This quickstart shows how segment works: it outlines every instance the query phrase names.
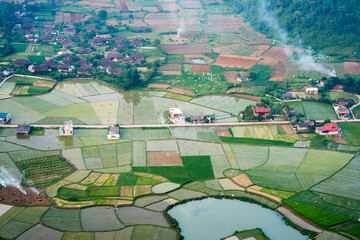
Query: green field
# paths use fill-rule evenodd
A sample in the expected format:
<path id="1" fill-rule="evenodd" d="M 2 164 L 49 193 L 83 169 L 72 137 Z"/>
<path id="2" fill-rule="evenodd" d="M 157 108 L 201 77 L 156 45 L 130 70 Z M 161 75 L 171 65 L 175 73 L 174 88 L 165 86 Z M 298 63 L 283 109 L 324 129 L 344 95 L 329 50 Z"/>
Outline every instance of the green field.
<path id="1" fill-rule="evenodd" d="M 344 92 L 329 92 L 328 94 L 331 100 L 336 100 L 337 102 L 338 98 L 350 98 L 354 100 L 356 104 L 358 101 L 359 103 L 359 99 L 353 94 Z"/>
<path id="2" fill-rule="evenodd" d="M 238 126 L 231 128 L 232 134 L 233 132 L 233 137 L 246 138 L 254 138 L 263 139 L 274 140 L 278 140 L 278 129 L 276 125 L 270 125 L 272 126 L 265 125 L 259 126 Z"/>
<path id="3" fill-rule="evenodd" d="M 352 145 L 360 145 L 360 123 L 339 123 L 338 125 L 341 129 L 346 137 Z"/>
<path id="4" fill-rule="evenodd" d="M 217 135 L 209 128 L 204 128 L 198 127 L 194 128 L 190 127 L 177 127 L 171 129 L 172 134 L 175 138 L 186 139 L 200 140 L 211 141 L 219 141 L 219 139 Z"/>

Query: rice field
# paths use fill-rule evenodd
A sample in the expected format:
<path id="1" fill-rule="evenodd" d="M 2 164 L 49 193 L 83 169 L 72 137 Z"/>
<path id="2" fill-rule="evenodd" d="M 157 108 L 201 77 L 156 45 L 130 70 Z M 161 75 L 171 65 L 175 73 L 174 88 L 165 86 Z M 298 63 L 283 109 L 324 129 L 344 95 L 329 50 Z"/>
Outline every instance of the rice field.
<path id="1" fill-rule="evenodd" d="M 152 97 L 148 97 L 145 96 L 141 97 L 139 102 L 138 104 L 134 104 L 134 111 L 133 115 L 134 119 L 134 124 L 158 124 L 159 122 L 157 114 Z"/>
<path id="2" fill-rule="evenodd" d="M 257 103 L 255 101 L 244 99 L 238 97 L 230 96 L 213 95 L 209 96 L 204 96 L 193 99 L 189 102 L 197 104 L 210 108 L 215 109 L 233 114 L 234 115 L 238 115 L 239 113 L 240 112 L 245 110 L 246 106 Z"/>
<path id="3" fill-rule="evenodd" d="M 42 239 L 57 240 L 61 240 L 64 234 L 63 232 L 52 229 L 38 224 L 22 234 L 17 238 L 15 239 L 24 240 L 31 240 Z"/>
<path id="4" fill-rule="evenodd" d="M 45 214 L 42 220 L 45 226 L 47 226 L 64 231 L 82 231 L 81 224 L 80 214 L 80 210 L 72 210 L 64 209 L 52 208 L 47 212 Z"/>
<path id="5" fill-rule="evenodd" d="M 144 209 L 132 206 L 128 206 L 130 207 L 122 207 L 117 211 L 117 215 L 120 220 L 125 226 L 143 224 L 153 225 L 155 226 L 170 227 L 164 218 L 162 213 L 158 212 L 151 211 Z"/>
<path id="6" fill-rule="evenodd" d="M 199 127 L 173 127 L 175 128 L 171 128 L 172 135 L 176 138 L 185 139 L 199 140 L 212 141 L 216 141 L 216 142 L 220 141 L 218 137 L 215 133 L 211 128 Z"/>
<path id="7" fill-rule="evenodd" d="M 132 165 L 135 167 L 142 167 L 147 165 L 146 162 L 147 162 L 146 155 L 146 142 L 142 141 L 134 141 L 133 144 L 133 160 Z"/>
<path id="8" fill-rule="evenodd" d="M 178 140 L 178 143 L 180 151 L 181 156 L 205 156 L 209 155 L 212 156 L 221 156 L 225 155 L 222 148 L 220 144 L 212 143 L 200 142 L 194 141 Z"/>
<path id="9" fill-rule="evenodd" d="M 231 144 L 230 146 L 234 156 L 235 156 L 238 166 L 241 170 L 245 170 L 261 166 L 262 165 L 267 161 L 269 153 L 269 148 L 264 146 L 265 147 L 259 146 L 251 146 L 239 145 Z"/>
<path id="10" fill-rule="evenodd" d="M 147 151 L 177 151 L 179 150 L 178 147 L 176 140 L 163 140 L 161 141 L 147 141 L 146 145 L 147 149 Z"/>
<path id="11" fill-rule="evenodd" d="M 4 83 L 0 88 L 0 93 L 5 94 L 9 94 L 14 90 L 15 86 L 15 82 L 10 82 L 8 81 Z"/>
<path id="12" fill-rule="evenodd" d="M 352 145 L 360 145 L 360 124 L 358 123 L 339 123 L 339 126 L 343 132 L 345 136 L 349 141 Z"/>
<path id="13" fill-rule="evenodd" d="M 152 128 L 154 129 L 148 128 L 132 128 L 130 129 L 122 129 L 120 130 L 120 134 L 122 139 L 139 140 L 167 140 L 171 138 L 171 134 L 168 128 Z"/>
<path id="14" fill-rule="evenodd" d="M 212 165 L 215 178 L 220 178 L 225 177 L 223 173 L 225 170 L 230 168 L 230 165 L 226 157 L 227 156 L 212 156 L 210 157 Z"/>
<path id="15" fill-rule="evenodd" d="M 305 112 L 305 115 L 308 120 L 316 120 L 333 119 L 337 119 L 337 116 L 332 106 L 333 105 L 317 102 L 312 102 L 305 101 L 303 104 Z"/>
<path id="16" fill-rule="evenodd" d="M 83 229 L 83 231 L 108 231 L 121 229 L 125 226 L 121 223 L 120 223 L 118 219 L 114 213 L 116 208 L 112 207 L 108 208 L 104 207 L 93 207 L 91 208 L 86 208 L 81 210 L 80 213 L 81 221 L 81 225 Z"/>
<path id="17" fill-rule="evenodd" d="M 263 125 L 257 126 L 259 125 L 255 126 L 237 126 L 232 128 L 232 130 L 234 137 L 250 138 L 254 138 L 272 140 L 278 140 L 278 130 L 276 125 Z"/>
<path id="18" fill-rule="evenodd" d="M 0 100 L 0 108 L 2 112 L 7 112 L 11 113 L 12 117 L 11 122 L 12 124 L 16 124 L 33 123 L 38 121 L 46 116 L 27 107 L 11 99 L 14 99 L 12 98 L 8 99 L 4 99 Z"/>

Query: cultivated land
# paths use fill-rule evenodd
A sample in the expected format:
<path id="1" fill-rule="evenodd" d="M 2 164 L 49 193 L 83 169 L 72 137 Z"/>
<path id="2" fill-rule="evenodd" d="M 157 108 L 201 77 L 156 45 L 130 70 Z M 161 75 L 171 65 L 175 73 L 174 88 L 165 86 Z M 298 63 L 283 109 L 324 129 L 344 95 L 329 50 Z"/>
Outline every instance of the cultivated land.
<path id="1" fill-rule="evenodd" d="M 106 140 L 107 129 L 95 129 L 75 128 L 73 137 L 58 137 L 58 129 L 48 129 L 28 137 L 16 137 L 16 129 L 0 127 L 0 166 L 21 182 L 27 195 L 14 187 L 0 188 L 0 239 L 173 239 L 179 238 L 176 229 L 164 214 L 166 208 L 180 201 L 209 196 L 222 196 L 243 198 L 263 204 L 273 209 L 280 207 L 289 208 L 318 227 L 326 229 L 318 239 L 360 238 L 360 188 L 359 183 L 360 161 L 357 155 L 360 143 L 359 123 L 339 123 L 345 137 L 318 137 L 314 134 L 296 134 L 290 125 L 262 125 L 199 127 L 165 127 L 160 125 L 168 122 L 169 108 L 180 108 L 185 116 L 198 115 L 214 115 L 213 123 L 231 123 L 241 121 L 239 114 L 248 106 L 278 100 L 269 96 L 264 100 L 265 94 L 272 94 L 273 80 L 279 89 L 292 90 L 302 97 L 321 97 L 304 93 L 304 87 L 310 87 L 309 78 L 318 79 L 329 76 L 309 70 L 301 70 L 289 56 L 303 50 L 279 47 L 276 39 L 267 39 L 265 35 L 255 31 L 241 16 L 223 13 L 231 11 L 224 1 L 167 1 L 99 0 L 101 1 L 66 1 L 52 12 L 39 10 L 36 31 L 43 31 L 41 27 L 44 22 L 53 21 L 62 25 L 55 28 L 57 36 L 65 25 L 98 19 L 100 10 L 107 11 L 107 18 L 94 25 L 97 33 L 125 39 L 115 43 L 112 39 L 101 41 L 100 45 L 91 45 L 90 54 L 79 53 L 92 33 L 85 33 L 82 24 L 80 38 L 83 45 L 79 46 L 77 37 L 60 34 L 75 41 L 74 46 L 66 46 L 59 42 L 13 43 L 14 54 L 6 56 L 6 61 L 28 58 L 34 63 L 44 63 L 45 59 L 64 49 L 70 49 L 71 56 L 58 56 L 59 61 L 75 65 L 75 70 L 65 75 L 53 67 L 44 75 L 62 78 L 75 77 L 81 61 L 89 61 L 95 67 L 103 64 L 101 57 L 110 50 L 125 55 L 143 54 L 145 60 L 134 63 L 114 63 L 117 67 L 138 69 L 147 86 L 128 91 L 116 91 L 119 86 L 106 79 L 118 79 L 105 73 L 107 67 L 92 70 L 96 75 L 79 75 L 90 79 L 58 81 L 18 76 L 11 78 L 0 87 L 0 112 L 12 113 L 11 125 L 24 124 L 60 125 L 71 119 L 75 125 L 134 125 L 155 124 L 161 126 L 155 128 L 137 127 L 120 129 L 120 140 Z M 287 103 L 308 120 L 338 119 L 331 104 L 308 99 Z M 359 77 L 360 64 L 350 58 L 346 61 L 333 59 L 331 64 L 341 76 Z M 352 93 L 343 92 L 341 86 L 336 86 L 334 91 L 327 92 L 327 98 L 335 101 L 339 98 L 351 98 L 358 102 L 358 98 Z M 260 230 L 235 232 L 239 238 L 252 237 L 265 238 Z M 267 67 L 271 67 L 266 79 L 261 79 Z M 141 39 L 141 45 L 137 46 L 129 41 Z M 353 109 L 354 116 L 360 115 L 359 106 Z M 241 82 L 241 76 L 254 78 Z M 156 38 L 161 40 L 158 48 L 154 43 Z M 152 75 L 157 60 L 160 65 Z M 282 92 L 275 96 L 282 99 Z"/>

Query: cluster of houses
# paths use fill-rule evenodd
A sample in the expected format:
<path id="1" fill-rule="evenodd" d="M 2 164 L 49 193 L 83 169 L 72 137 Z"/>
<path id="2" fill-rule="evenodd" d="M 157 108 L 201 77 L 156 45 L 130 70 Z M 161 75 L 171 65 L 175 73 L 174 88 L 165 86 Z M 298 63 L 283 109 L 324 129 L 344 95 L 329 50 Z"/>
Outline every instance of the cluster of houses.
<path id="1" fill-rule="evenodd" d="M 205 117 L 203 114 L 195 115 L 190 115 L 190 117 L 186 118 L 182 112 L 181 109 L 177 108 L 171 108 L 169 109 L 170 121 L 176 124 L 184 124 L 187 122 L 189 122 L 195 124 L 200 123 L 204 123 Z M 212 119 L 208 120 L 211 121 L 211 120 Z"/>

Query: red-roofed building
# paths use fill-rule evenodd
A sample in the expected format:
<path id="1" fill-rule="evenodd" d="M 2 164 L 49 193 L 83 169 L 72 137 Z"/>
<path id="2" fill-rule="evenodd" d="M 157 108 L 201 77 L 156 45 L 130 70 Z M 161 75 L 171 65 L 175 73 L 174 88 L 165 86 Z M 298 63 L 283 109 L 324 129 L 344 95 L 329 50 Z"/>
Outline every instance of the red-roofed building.
<path id="1" fill-rule="evenodd" d="M 320 135 L 335 135 L 339 134 L 340 129 L 337 125 L 336 123 L 328 123 L 321 127 L 317 127 L 315 132 Z"/>
<path id="2" fill-rule="evenodd" d="M 266 117 L 270 111 L 270 109 L 265 107 L 255 107 L 257 108 L 253 109 L 254 115 L 256 116 L 260 115 Z"/>

